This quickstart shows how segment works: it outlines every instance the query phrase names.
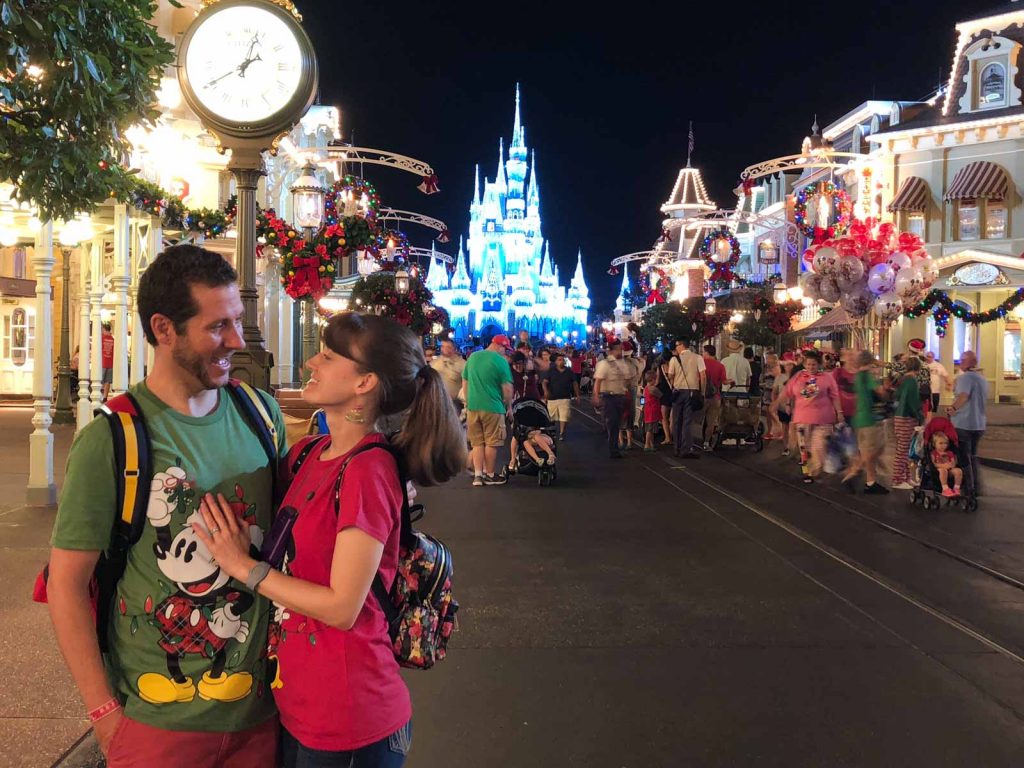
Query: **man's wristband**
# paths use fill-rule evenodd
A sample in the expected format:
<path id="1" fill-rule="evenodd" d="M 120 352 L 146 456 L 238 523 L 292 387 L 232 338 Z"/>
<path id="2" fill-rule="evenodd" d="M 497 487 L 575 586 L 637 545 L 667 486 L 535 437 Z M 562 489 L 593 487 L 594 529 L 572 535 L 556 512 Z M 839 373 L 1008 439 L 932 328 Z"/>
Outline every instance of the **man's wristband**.
<path id="1" fill-rule="evenodd" d="M 259 562 L 253 566 L 248 575 L 245 582 L 248 589 L 255 593 L 259 585 L 267 576 L 272 568 L 268 562 Z"/>
<path id="2" fill-rule="evenodd" d="M 90 722 L 94 724 L 108 715 L 121 709 L 121 704 L 117 698 L 111 698 L 109 701 L 89 712 L 88 715 Z"/>

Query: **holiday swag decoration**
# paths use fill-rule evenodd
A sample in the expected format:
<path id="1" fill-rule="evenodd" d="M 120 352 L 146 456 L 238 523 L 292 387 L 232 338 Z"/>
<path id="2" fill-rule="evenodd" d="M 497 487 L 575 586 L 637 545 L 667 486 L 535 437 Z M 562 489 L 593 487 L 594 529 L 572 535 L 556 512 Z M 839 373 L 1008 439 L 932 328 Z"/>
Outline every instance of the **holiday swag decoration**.
<path id="1" fill-rule="evenodd" d="M 946 335 L 949 320 L 951 316 L 974 325 L 984 324 L 1003 318 L 1024 301 L 1024 288 L 1018 288 L 1014 293 L 998 306 L 979 313 L 973 312 L 955 303 L 944 290 L 932 290 L 919 302 L 905 311 L 907 317 L 916 318 L 932 309 L 936 334 L 941 338 Z"/>
<path id="2" fill-rule="evenodd" d="M 193 209 L 187 208 L 178 197 L 163 189 L 157 184 L 137 179 L 129 192 L 127 202 L 137 209 L 150 215 L 160 217 L 162 228 L 202 236 L 208 239 L 212 239 L 222 236 L 230 225 L 234 214 L 229 217 L 226 206 L 224 210 L 216 210 L 207 208 Z"/>
<path id="3" fill-rule="evenodd" d="M 848 194 L 831 182 L 823 182 L 817 185 L 810 185 L 799 190 L 796 196 L 794 213 L 796 226 L 816 244 L 846 234 L 852 220 L 852 205 Z"/>
<path id="4" fill-rule="evenodd" d="M 765 325 L 775 334 L 780 336 L 791 331 L 793 318 L 801 312 L 802 306 L 799 302 L 791 301 L 780 303 L 775 303 L 769 295 L 763 294 L 755 298 L 752 305 L 756 321 Z"/>
<path id="5" fill-rule="evenodd" d="M 643 293 L 647 305 L 664 303 L 672 292 L 673 282 L 672 278 L 664 268 L 655 264 L 646 263 L 641 267 L 639 279 L 639 288 Z"/>
<path id="6" fill-rule="evenodd" d="M 704 238 L 699 249 L 699 254 L 711 272 L 707 277 L 708 283 L 722 284 L 728 287 L 736 278 L 734 269 L 738 263 L 741 255 L 740 243 L 726 226 L 710 231 Z"/>
<path id="7" fill-rule="evenodd" d="M 352 289 L 352 301 L 360 310 L 392 318 L 421 336 L 432 332 L 434 324 L 448 327 L 448 317 L 444 309 L 432 305 L 433 296 L 430 290 L 423 285 L 418 277 L 410 277 L 409 290 L 404 296 L 396 290 L 394 275 L 388 272 L 378 272 L 362 278 L 355 283 Z"/>
<path id="8" fill-rule="evenodd" d="M 938 271 L 918 235 L 905 232 L 897 233 L 892 223 L 879 224 L 875 219 L 853 220 L 846 236 L 826 240 L 803 253 L 803 263 L 806 270 L 801 276 L 800 285 L 807 298 L 834 304 L 839 303 L 851 319 L 863 318 L 872 308 L 884 320 L 890 321 L 898 317 L 906 307 L 919 302 L 937 279 Z"/>

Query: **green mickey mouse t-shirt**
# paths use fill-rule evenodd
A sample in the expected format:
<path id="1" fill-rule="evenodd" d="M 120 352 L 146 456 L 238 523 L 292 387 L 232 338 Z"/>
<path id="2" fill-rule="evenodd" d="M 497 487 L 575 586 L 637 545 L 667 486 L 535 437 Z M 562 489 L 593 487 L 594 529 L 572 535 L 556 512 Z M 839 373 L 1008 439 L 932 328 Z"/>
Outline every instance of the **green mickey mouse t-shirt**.
<path id="1" fill-rule="evenodd" d="M 266 650 L 271 604 L 222 573 L 191 529 L 192 522 L 203 522 L 198 506 L 205 492 L 222 493 L 249 527 L 251 539 L 259 547 L 270 522 L 272 510 L 272 476 L 267 456 L 256 434 L 227 391 L 220 391 L 217 409 L 205 417 L 191 417 L 176 412 L 151 393 L 143 381 L 130 390 L 140 405 L 151 441 L 153 474 L 145 524 L 140 540 L 130 550 L 125 573 L 118 587 L 111 616 L 108 674 L 116 694 L 124 700 L 126 716 L 152 726 L 173 731 L 237 732 L 260 724 L 275 712 L 267 675 Z M 69 550 L 106 550 L 117 510 L 112 434 L 106 420 L 98 417 L 78 434 L 71 449 L 51 544 Z M 277 426 L 280 456 L 286 452 L 282 412 L 268 396 L 262 397 Z"/>

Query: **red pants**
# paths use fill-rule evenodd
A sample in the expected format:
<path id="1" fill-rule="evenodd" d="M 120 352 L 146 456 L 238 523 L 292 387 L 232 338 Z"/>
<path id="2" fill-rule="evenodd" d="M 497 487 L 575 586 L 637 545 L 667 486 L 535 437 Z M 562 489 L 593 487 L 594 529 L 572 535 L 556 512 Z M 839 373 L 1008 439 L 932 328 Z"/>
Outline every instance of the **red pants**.
<path id="1" fill-rule="evenodd" d="M 234 733 L 222 733 L 163 730 L 123 717 L 117 728 L 111 741 L 107 764 L 108 768 L 275 768 L 280 720 L 275 716 L 266 722 L 250 729 Z"/>

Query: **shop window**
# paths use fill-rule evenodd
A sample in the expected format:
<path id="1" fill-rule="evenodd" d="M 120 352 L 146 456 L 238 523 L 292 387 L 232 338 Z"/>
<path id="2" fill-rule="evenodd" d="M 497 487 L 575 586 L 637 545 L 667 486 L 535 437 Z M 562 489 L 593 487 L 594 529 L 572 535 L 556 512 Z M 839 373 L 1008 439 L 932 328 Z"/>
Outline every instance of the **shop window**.
<path id="1" fill-rule="evenodd" d="M 16 366 L 21 366 L 34 357 L 35 315 L 29 315 L 24 308 L 18 307 L 9 314 L 5 314 L 3 332 L 3 358 L 10 361 Z"/>
<path id="2" fill-rule="evenodd" d="M 973 200 L 963 200 L 958 203 L 958 213 L 957 220 L 958 234 L 957 239 L 961 241 L 978 240 L 980 229 L 979 223 L 980 209 L 977 201 Z"/>
<path id="3" fill-rule="evenodd" d="M 1021 375 L 1021 331 L 1019 323 L 1008 323 L 1004 331 L 1003 348 L 1003 371 L 1004 379 L 1019 379 Z"/>
<path id="4" fill-rule="evenodd" d="M 1004 65 L 1000 62 L 981 63 L 977 86 L 977 103 L 976 108 L 983 109 L 1002 106 L 1006 105 L 1006 70 Z"/>
<path id="5" fill-rule="evenodd" d="M 1007 208 L 1004 203 L 988 202 L 985 211 L 985 237 L 988 239 L 1004 239 L 1007 235 Z"/>
<path id="6" fill-rule="evenodd" d="M 923 212 L 911 212 L 906 215 L 906 223 L 905 230 L 924 239 L 925 239 L 925 216 Z"/>

